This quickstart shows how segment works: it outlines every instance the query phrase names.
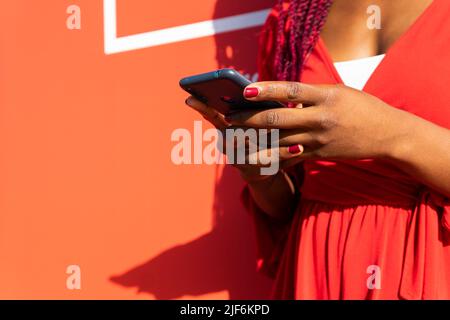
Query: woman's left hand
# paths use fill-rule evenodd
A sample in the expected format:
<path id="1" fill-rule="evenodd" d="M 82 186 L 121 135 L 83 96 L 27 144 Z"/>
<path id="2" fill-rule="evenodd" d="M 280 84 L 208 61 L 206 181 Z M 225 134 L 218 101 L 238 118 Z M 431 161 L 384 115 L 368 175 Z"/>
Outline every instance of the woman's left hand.
<path id="1" fill-rule="evenodd" d="M 277 101 L 290 104 L 291 108 L 280 108 L 276 109 L 238 112 L 227 116 L 225 120 L 236 126 L 273 129 L 280 129 L 279 147 L 295 151 L 300 148 L 304 151 L 298 156 L 303 158 L 326 159 L 361 159 L 383 157 L 389 157 L 395 154 L 397 148 L 401 148 L 411 129 L 411 119 L 413 115 L 390 106 L 379 99 L 366 93 L 341 85 L 310 85 L 294 82 L 260 82 L 251 84 L 245 91 L 245 97 L 252 101 Z"/>

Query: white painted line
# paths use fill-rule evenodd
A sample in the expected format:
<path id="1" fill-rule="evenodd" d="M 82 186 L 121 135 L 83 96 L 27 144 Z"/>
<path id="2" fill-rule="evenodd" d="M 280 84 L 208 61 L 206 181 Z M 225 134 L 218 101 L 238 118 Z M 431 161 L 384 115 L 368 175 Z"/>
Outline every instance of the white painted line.
<path id="1" fill-rule="evenodd" d="M 151 47 L 183 41 L 210 36 L 217 34 L 249 28 L 263 25 L 269 13 L 270 9 L 261 10 L 243 14 L 212 20 L 163 29 L 121 37 L 117 38 L 117 23 L 116 0 L 103 0 L 104 12 L 104 48 L 105 54 L 112 54 Z"/>

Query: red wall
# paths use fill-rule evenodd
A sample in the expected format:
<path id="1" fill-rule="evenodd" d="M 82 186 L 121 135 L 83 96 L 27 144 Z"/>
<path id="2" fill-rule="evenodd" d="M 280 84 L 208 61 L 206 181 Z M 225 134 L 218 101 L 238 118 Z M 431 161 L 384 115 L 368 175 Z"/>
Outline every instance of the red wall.
<path id="1" fill-rule="evenodd" d="M 174 165 L 171 160 L 171 133 L 178 128 L 193 129 L 193 121 L 202 119 L 184 105 L 185 94 L 178 88 L 178 80 L 183 76 L 231 65 L 249 74 L 255 73 L 258 27 L 207 37 L 109 55 L 105 55 L 103 43 L 103 1 L 81 0 L 36 1 L 16 0 L 0 2 L 0 298 L 47 299 L 93 299 L 254 298 L 266 297 L 271 282 L 255 272 L 254 236 L 251 223 L 238 199 L 242 183 L 232 169 L 206 165 Z M 127 35 L 249 12 L 270 7 L 273 1 L 212 0 L 134 1 L 117 0 L 119 36 Z M 68 5 L 77 4 L 81 10 L 81 30 L 69 30 L 66 25 Z M 81 269 L 81 290 L 71 290 L 66 287 L 68 265 L 78 265 Z"/>

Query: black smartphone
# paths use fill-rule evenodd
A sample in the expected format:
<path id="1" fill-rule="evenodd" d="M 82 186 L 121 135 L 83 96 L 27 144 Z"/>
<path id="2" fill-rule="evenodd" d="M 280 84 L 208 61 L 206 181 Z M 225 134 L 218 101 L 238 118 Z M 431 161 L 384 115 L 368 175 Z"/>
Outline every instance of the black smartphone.
<path id="1" fill-rule="evenodd" d="M 244 88 L 253 83 L 234 69 L 221 69 L 215 71 L 184 78 L 180 80 L 180 86 L 186 91 L 209 106 L 214 108 L 224 115 L 235 111 L 257 109 L 267 109 L 285 107 L 282 103 L 278 102 L 266 101 L 256 102 L 246 100 L 243 95 Z"/>

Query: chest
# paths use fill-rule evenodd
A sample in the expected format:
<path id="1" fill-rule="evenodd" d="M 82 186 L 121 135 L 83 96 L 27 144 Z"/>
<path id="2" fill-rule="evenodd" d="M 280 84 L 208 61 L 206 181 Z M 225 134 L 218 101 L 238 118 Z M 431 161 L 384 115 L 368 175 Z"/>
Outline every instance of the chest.
<path id="1" fill-rule="evenodd" d="M 436 0 L 414 21 L 388 49 L 383 60 L 375 69 L 362 90 L 377 97 L 394 107 L 410 112 L 446 128 L 450 128 L 450 92 L 447 87 L 450 82 L 450 24 L 447 19 L 450 14 L 450 1 L 444 0 Z M 327 44 L 320 39 L 315 49 L 306 62 L 301 81 L 308 83 L 342 83 L 333 61 L 334 57 L 331 51 L 327 49 Z"/>
<path id="2" fill-rule="evenodd" d="M 379 0 L 360 0 L 356 1 L 340 0 L 334 0 L 321 36 L 329 51 L 333 61 L 344 61 L 382 54 L 386 52 L 414 23 L 427 9 L 434 0 L 418 0 L 414 1 L 406 0 L 397 0 L 393 1 Z"/>

